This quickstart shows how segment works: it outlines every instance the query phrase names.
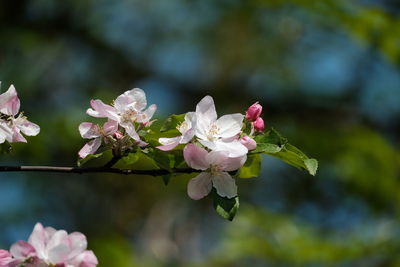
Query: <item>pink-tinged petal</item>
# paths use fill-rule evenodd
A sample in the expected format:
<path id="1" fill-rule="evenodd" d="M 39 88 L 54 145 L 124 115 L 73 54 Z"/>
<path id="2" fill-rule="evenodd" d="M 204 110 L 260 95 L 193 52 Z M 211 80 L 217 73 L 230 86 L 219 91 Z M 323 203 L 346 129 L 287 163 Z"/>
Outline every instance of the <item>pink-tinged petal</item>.
<path id="1" fill-rule="evenodd" d="M 139 142 L 141 141 L 140 137 L 136 131 L 134 126 L 131 122 L 127 122 L 127 123 L 120 124 L 126 131 L 127 134 L 136 141 Z"/>
<path id="2" fill-rule="evenodd" d="M 24 117 L 20 117 L 15 120 L 14 123 L 25 135 L 30 136 L 34 136 L 38 135 L 40 131 L 40 127 L 36 124 L 29 121 L 25 118 Z"/>
<path id="3" fill-rule="evenodd" d="M 223 197 L 232 198 L 237 196 L 237 187 L 235 183 L 235 180 L 226 172 L 222 172 L 217 175 L 212 176 L 212 183 L 218 194 L 219 195 Z"/>
<path id="4" fill-rule="evenodd" d="M 87 250 L 75 257 L 70 263 L 72 266 L 85 267 L 93 267 L 97 266 L 98 262 L 97 258 L 93 252 L 94 251 Z"/>
<path id="5" fill-rule="evenodd" d="M 7 141 L 12 142 L 20 142 L 27 143 L 27 140 L 20 134 L 20 130 L 16 127 L 13 127 L 13 134 L 11 140 L 7 140 Z"/>
<path id="6" fill-rule="evenodd" d="M 95 124 L 88 122 L 84 122 L 79 125 L 79 131 L 82 137 L 87 139 L 91 139 L 96 138 L 101 136 L 99 126 Z"/>
<path id="7" fill-rule="evenodd" d="M 91 100 L 90 103 L 92 108 L 87 109 L 87 114 L 94 117 L 101 118 L 109 118 L 113 120 L 118 121 L 119 117 L 116 110 L 112 106 L 105 104 L 100 100 Z"/>
<path id="8" fill-rule="evenodd" d="M 117 121 L 111 120 L 109 119 L 103 126 L 104 131 L 105 135 L 112 135 L 116 132 L 118 131 L 118 126 L 119 126 Z"/>
<path id="9" fill-rule="evenodd" d="M 101 145 L 101 138 L 97 138 L 95 139 L 94 139 L 85 144 L 82 148 L 78 153 L 78 155 L 82 158 L 84 158 L 90 154 L 94 154 L 99 148 Z"/>
<path id="10" fill-rule="evenodd" d="M 204 197 L 209 194 L 212 188 L 211 175 L 210 173 L 206 172 L 202 172 L 197 176 L 189 181 L 187 189 L 189 197 L 195 200 L 198 200 Z"/>
<path id="11" fill-rule="evenodd" d="M 154 114 L 157 109 L 157 106 L 155 104 L 151 104 L 148 109 L 146 109 L 141 115 L 143 116 L 139 116 L 137 121 L 140 123 L 148 123 L 150 121 Z"/>
<path id="12" fill-rule="evenodd" d="M 14 258 L 23 260 L 29 257 L 36 256 L 37 253 L 35 249 L 32 245 L 27 242 L 23 241 L 19 241 L 17 242 L 11 246 L 10 251 L 10 252 Z"/>
<path id="13" fill-rule="evenodd" d="M 207 156 L 207 160 L 210 165 L 218 166 L 220 170 L 225 171 L 233 171 L 237 170 L 241 167 L 243 166 L 246 161 L 247 157 L 247 155 L 235 158 L 229 157 L 229 153 L 226 151 L 211 151 Z"/>
<path id="14" fill-rule="evenodd" d="M 16 88 L 12 85 L 11 85 L 8 90 L 4 93 L 0 95 L 0 112 L 7 115 L 11 115 L 15 116 L 18 112 L 20 107 L 20 101 L 17 95 Z"/>
<path id="15" fill-rule="evenodd" d="M 197 104 L 196 109 L 196 115 L 199 121 L 200 120 L 204 120 L 208 125 L 213 122 L 217 120 L 217 115 L 213 99 L 211 96 L 206 96 Z"/>
<path id="16" fill-rule="evenodd" d="M 248 136 L 245 136 L 241 138 L 240 141 L 248 150 L 252 150 L 256 149 L 257 145 L 256 141 L 252 138 Z"/>
<path id="17" fill-rule="evenodd" d="M 70 252 L 68 235 L 66 231 L 62 230 L 59 230 L 53 235 L 47 244 L 46 247 L 48 255 L 48 259 L 52 264 L 62 263 L 68 260 L 69 254 Z"/>
<path id="18" fill-rule="evenodd" d="M 183 152 L 184 154 L 184 158 L 186 162 L 191 168 L 199 170 L 205 170 L 209 168 L 210 166 L 207 162 L 206 158 L 208 154 L 208 152 L 204 149 L 197 146 L 193 144 L 189 144 L 184 148 Z"/>
<path id="19" fill-rule="evenodd" d="M 142 89 L 138 88 L 133 89 L 125 92 L 116 99 L 114 103 L 114 106 L 118 111 L 122 112 L 124 111 L 132 108 L 137 111 L 141 111 L 147 106 L 147 102 L 145 93 Z"/>
<path id="20" fill-rule="evenodd" d="M 195 133 L 194 129 L 191 129 L 187 131 L 182 135 L 180 142 L 180 144 L 186 144 L 190 142 L 193 138 L 195 134 Z"/>
<path id="21" fill-rule="evenodd" d="M 34 228 L 28 240 L 29 244 L 31 244 L 35 249 L 38 257 L 43 258 L 47 256 L 47 254 L 45 250 L 46 244 L 48 239 L 46 231 L 41 223 L 37 223 Z"/>
<path id="22" fill-rule="evenodd" d="M 164 151 L 169 151 L 173 149 L 178 145 L 179 145 L 179 141 L 181 140 L 181 137 L 176 137 L 172 138 L 160 138 L 159 141 L 162 145 L 163 146 L 157 146 L 156 148 L 161 150 Z"/>
<path id="23" fill-rule="evenodd" d="M 74 233 L 69 234 L 68 238 L 69 242 L 69 246 L 70 250 L 69 257 L 70 259 L 82 253 L 86 250 L 87 246 L 87 241 L 85 235 L 82 235 L 84 234 L 78 232 L 74 232 Z"/>
<path id="24" fill-rule="evenodd" d="M 219 132 L 217 136 L 223 138 L 229 138 L 237 135 L 241 130 L 243 125 L 244 115 L 237 113 L 238 114 L 225 115 L 218 119 L 216 123 L 218 128 L 219 128 Z"/>
<path id="25" fill-rule="evenodd" d="M 8 251 L 4 250 L 0 250 L 0 267 L 8 267 L 9 265 L 13 260 L 12 256 Z"/>

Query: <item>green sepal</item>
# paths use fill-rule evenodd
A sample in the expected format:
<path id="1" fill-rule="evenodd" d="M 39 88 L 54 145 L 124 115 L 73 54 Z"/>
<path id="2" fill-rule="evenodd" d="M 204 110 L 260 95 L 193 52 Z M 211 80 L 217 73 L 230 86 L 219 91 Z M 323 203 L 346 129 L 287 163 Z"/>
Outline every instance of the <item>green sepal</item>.
<path id="1" fill-rule="evenodd" d="M 214 208 L 219 215 L 228 220 L 231 221 L 233 220 L 239 208 L 239 197 L 237 196 L 233 198 L 229 199 L 229 198 L 219 196 L 216 191 L 214 187 L 210 194 L 213 200 L 213 204 Z"/>
<path id="2" fill-rule="evenodd" d="M 236 175 L 237 178 L 249 178 L 258 177 L 260 173 L 261 169 L 262 156 L 259 154 L 250 154 L 247 159 L 245 164 L 239 169 Z"/>

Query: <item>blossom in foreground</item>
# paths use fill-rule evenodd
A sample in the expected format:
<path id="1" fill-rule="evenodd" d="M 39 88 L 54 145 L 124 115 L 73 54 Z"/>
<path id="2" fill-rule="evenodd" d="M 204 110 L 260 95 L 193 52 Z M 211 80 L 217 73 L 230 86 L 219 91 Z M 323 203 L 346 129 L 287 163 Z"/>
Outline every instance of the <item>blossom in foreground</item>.
<path id="1" fill-rule="evenodd" d="M 118 132 L 118 122 L 112 120 L 108 120 L 103 127 L 89 122 L 84 122 L 79 125 L 79 131 L 82 137 L 86 139 L 93 139 L 84 145 L 78 154 L 81 158 L 85 158 L 88 154 L 94 154 L 98 150 L 102 143 L 103 139 L 108 138 L 106 137 L 112 138 L 111 136 Z"/>
<path id="2" fill-rule="evenodd" d="M 27 242 L 23 241 L 19 241 L 11 247 L 10 252 L 14 259 L 24 264 L 18 265 L 8 265 L 11 266 L 39 266 L 82 267 L 92 267 L 97 266 L 98 262 L 96 257 L 92 251 L 86 250 L 87 246 L 87 242 L 86 238 L 83 234 L 76 232 L 69 234 L 63 230 L 55 230 L 54 228 L 48 227 L 44 228 L 40 223 L 37 223 Z M 31 263 L 32 265 L 26 263 Z"/>
<path id="3" fill-rule="evenodd" d="M 240 141 L 248 150 L 252 150 L 256 149 L 257 145 L 256 141 L 252 138 L 248 136 L 243 136 L 240 140 Z"/>
<path id="4" fill-rule="evenodd" d="M 196 107 L 196 125 L 195 134 L 201 144 L 214 151 L 228 152 L 229 157 L 239 157 L 247 154 L 248 150 L 238 139 L 243 125 L 244 115 L 239 113 L 227 115 L 225 115 L 217 119 L 217 115 L 213 99 L 211 96 L 206 96 L 200 101 Z"/>
<path id="5" fill-rule="evenodd" d="M 87 111 L 88 115 L 99 118 L 108 118 L 112 120 L 117 121 L 119 125 L 125 129 L 126 133 L 136 141 L 139 146 L 146 146 L 148 143 L 143 142 L 137 132 L 137 128 L 135 127 L 135 123 L 141 124 L 142 126 L 146 126 L 151 123 L 151 119 L 157 108 L 156 104 L 150 105 L 146 110 L 147 103 L 146 96 L 143 90 L 138 88 L 135 88 L 124 93 L 115 100 L 112 106 L 105 104 L 100 100 L 90 100 L 91 107 Z"/>
<path id="6" fill-rule="evenodd" d="M 164 151 L 168 151 L 173 149 L 180 144 L 186 144 L 192 140 L 195 134 L 196 121 L 196 117 L 194 112 L 188 112 L 185 116 L 185 120 L 177 127 L 178 131 L 183 135 L 177 137 L 169 138 L 160 138 L 159 141 L 162 145 L 163 146 L 158 146 L 157 148 Z"/>
<path id="7" fill-rule="evenodd" d="M 40 131 L 40 127 L 37 125 L 31 122 L 21 113 L 17 116 L 20 108 L 20 101 L 17 94 L 15 87 L 11 85 L 8 90 L 4 93 L 0 95 L 0 144 L 6 141 L 11 142 L 28 142 L 20 132 L 28 136 L 36 136 Z"/>
<path id="8" fill-rule="evenodd" d="M 239 169 L 245 162 L 247 157 L 246 155 L 239 157 L 233 158 L 225 151 L 213 151 L 209 152 L 203 148 L 197 146 L 193 144 L 188 144 L 184 149 L 184 159 L 191 168 L 204 171 L 190 181 L 187 188 L 189 197 L 195 200 L 201 199 L 210 193 L 213 186 L 220 196 L 230 198 L 237 196 L 237 187 L 234 180 L 228 172 Z"/>

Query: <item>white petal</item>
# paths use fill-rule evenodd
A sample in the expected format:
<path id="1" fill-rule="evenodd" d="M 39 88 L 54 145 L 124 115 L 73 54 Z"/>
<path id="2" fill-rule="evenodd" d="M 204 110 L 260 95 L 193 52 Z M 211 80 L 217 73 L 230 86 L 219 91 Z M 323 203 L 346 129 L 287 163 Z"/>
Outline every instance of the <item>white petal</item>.
<path id="1" fill-rule="evenodd" d="M 149 106 L 149 108 L 145 110 L 142 114 L 142 116 L 139 116 L 138 120 L 136 120 L 140 123 L 146 123 L 150 121 L 154 114 L 157 109 L 157 107 L 154 103 L 153 105 Z"/>
<path id="2" fill-rule="evenodd" d="M 237 135 L 241 131 L 243 124 L 244 115 L 237 113 L 238 114 L 225 115 L 218 119 L 216 123 L 219 129 L 219 132 L 218 137 L 225 138 L 229 138 Z"/>
<path id="3" fill-rule="evenodd" d="M 218 151 L 226 151 L 229 153 L 229 157 L 241 157 L 247 154 L 248 153 L 248 149 L 242 144 L 237 140 L 230 142 L 225 142 L 221 140 L 213 141 L 215 142 L 206 141 L 202 141 L 200 140 L 201 143 L 206 146 L 213 150 Z"/>
<path id="4" fill-rule="evenodd" d="M 127 110 L 132 108 L 137 111 L 140 111 L 144 109 L 147 105 L 146 95 L 145 94 L 143 90 L 138 88 L 134 88 L 134 89 L 124 92 L 122 95 L 118 96 L 114 103 L 114 106 L 118 111 L 123 112 Z"/>
<path id="5" fill-rule="evenodd" d="M 46 258 L 47 256 L 46 245 L 47 241 L 46 234 L 45 230 L 42 224 L 38 223 L 37 223 L 34 228 L 28 240 L 29 243 L 34 247 L 39 258 Z"/>
<path id="6" fill-rule="evenodd" d="M 229 157 L 229 153 L 226 151 L 211 151 L 207 156 L 207 160 L 210 164 L 211 165 L 215 165 L 219 166 L 220 169 L 224 171 L 233 171 L 237 170 L 241 167 L 243 166 L 246 161 L 247 157 L 247 155 L 242 156 L 233 158 L 234 157 Z"/>
<path id="7" fill-rule="evenodd" d="M 89 122 L 82 122 L 79 126 L 79 132 L 83 138 L 90 139 L 96 138 L 100 136 L 101 136 L 100 133 L 99 126 L 96 125 L 96 124 Z"/>
<path id="8" fill-rule="evenodd" d="M 98 138 L 94 139 L 85 144 L 82 148 L 78 153 L 81 158 L 84 158 L 90 154 L 94 154 L 98 150 L 101 145 L 101 138 Z"/>
<path id="9" fill-rule="evenodd" d="M 207 162 L 206 158 L 208 154 L 208 152 L 204 149 L 197 146 L 193 144 L 189 144 L 184 148 L 183 152 L 184 154 L 184 158 L 186 162 L 191 168 L 199 170 L 205 170 L 209 168 L 210 166 Z"/>
<path id="10" fill-rule="evenodd" d="M 185 132 L 182 136 L 181 140 L 180 141 L 181 144 L 186 144 L 190 142 L 193 138 L 195 134 L 194 129 L 189 129 L 189 130 Z"/>
<path id="11" fill-rule="evenodd" d="M 111 135 L 115 133 L 118 129 L 118 122 L 110 119 L 103 125 L 104 133 L 106 135 Z"/>
<path id="12" fill-rule="evenodd" d="M 4 121 L 0 121 L 0 143 L 2 143 L 6 140 L 10 142 L 10 140 L 12 140 L 13 133 L 12 129 L 9 124 Z"/>
<path id="13" fill-rule="evenodd" d="M 40 131 L 40 127 L 38 125 L 27 120 L 22 118 L 19 118 L 14 122 L 15 124 L 25 135 L 30 136 L 34 136 L 38 135 Z"/>
<path id="14" fill-rule="evenodd" d="M 100 100 L 91 100 L 90 103 L 92 108 L 87 109 L 87 114 L 94 117 L 101 118 L 109 118 L 116 121 L 119 121 L 119 117 L 115 108 L 109 105 L 105 104 Z"/>
<path id="15" fill-rule="evenodd" d="M 69 258 L 70 259 L 82 253 L 86 250 L 87 246 L 87 241 L 85 235 L 82 235 L 84 234 L 78 232 L 74 232 L 74 233 L 69 234 L 68 238 L 69 240 L 70 252 L 68 256 Z"/>
<path id="16" fill-rule="evenodd" d="M 222 196 L 223 197 L 233 198 L 233 197 L 237 196 L 237 187 L 235 183 L 235 180 L 226 172 L 222 172 L 217 175 L 213 176 L 212 177 L 212 181 L 214 188 L 216 188 L 218 195 Z"/>
<path id="17" fill-rule="evenodd" d="M 196 115 L 198 120 L 204 120 L 208 123 L 205 124 L 209 124 L 217 120 L 217 115 L 213 99 L 211 96 L 206 96 L 197 104 L 196 109 Z"/>
<path id="18" fill-rule="evenodd" d="M 211 176 L 210 173 L 206 172 L 202 172 L 197 176 L 189 181 L 187 190 L 188 192 L 189 197 L 195 200 L 198 200 L 208 195 L 212 188 Z"/>

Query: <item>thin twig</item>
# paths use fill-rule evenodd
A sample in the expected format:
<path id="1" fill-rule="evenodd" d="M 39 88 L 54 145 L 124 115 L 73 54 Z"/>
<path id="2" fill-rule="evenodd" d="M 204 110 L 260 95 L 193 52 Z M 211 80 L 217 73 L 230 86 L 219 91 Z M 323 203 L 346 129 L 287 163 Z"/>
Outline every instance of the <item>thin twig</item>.
<path id="1" fill-rule="evenodd" d="M 161 176 L 170 174 L 197 173 L 202 171 L 189 168 L 173 169 L 169 170 L 163 169 L 141 170 L 119 169 L 107 167 L 93 167 L 89 168 L 67 167 L 45 166 L 0 166 L 0 172 L 40 172 L 63 173 L 73 173 L 77 174 L 92 173 L 110 173 L 130 175 L 138 175 Z"/>

